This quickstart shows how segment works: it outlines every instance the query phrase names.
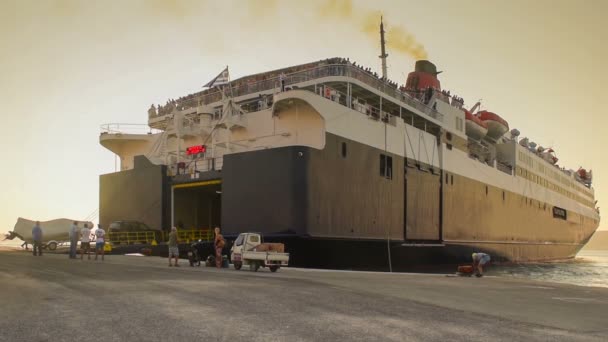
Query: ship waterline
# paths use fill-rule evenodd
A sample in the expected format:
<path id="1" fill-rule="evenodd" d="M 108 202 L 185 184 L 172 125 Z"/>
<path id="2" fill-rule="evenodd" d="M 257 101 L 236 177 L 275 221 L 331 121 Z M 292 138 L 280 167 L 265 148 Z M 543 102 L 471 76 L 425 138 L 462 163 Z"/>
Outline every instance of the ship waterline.
<path id="1" fill-rule="evenodd" d="M 408 85 L 401 89 L 382 79 L 375 80 L 344 59 L 319 62 L 270 72 L 267 79 L 258 80 L 261 74 L 236 80 L 233 96 L 217 96 L 214 88 L 150 112 L 148 125 L 163 132 L 143 135 L 103 133 L 100 142 L 121 157 L 121 171 L 100 177 L 100 220 L 103 225 L 116 220 L 138 220 L 154 227 L 208 228 L 219 224 L 227 235 L 250 231 L 262 232 L 268 240 L 283 240 L 294 256 L 294 264 L 321 266 L 384 262 L 389 254 L 393 263 L 413 264 L 467 260 L 472 251 L 487 251 L 497 259 L 521 262 L 573 258 L 599 226 L 599 213 L 595 207 L 593 188 L 575 173 L 554 166 L 546 149 L 536 149 L 503 130 L 506 123 L 492 113 L 478 116 L 492 122 L 492 136 L 468 134 L 466 127 L 470 127 L 462 101 L 441 90 L 432 63 L 425 63 L 408 77 Z M 204 145 L 205 154 L 187 155 L 186 147 Z"/>

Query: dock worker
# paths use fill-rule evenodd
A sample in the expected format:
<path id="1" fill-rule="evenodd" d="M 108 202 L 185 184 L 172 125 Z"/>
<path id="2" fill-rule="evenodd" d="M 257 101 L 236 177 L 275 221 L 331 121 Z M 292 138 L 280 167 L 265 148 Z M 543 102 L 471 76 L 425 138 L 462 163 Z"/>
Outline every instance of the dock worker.
<path id="1" fill-rule="evenodd" d="M 483 266 L 487 264 L 490 260 L 490 255 L 489 255 L 485 253 L 477 252 L 472 254 L 473 266 L 473 268 L 477 270 L 476 276 L 478 277 L 482 277 L 483 275 Z"/>
<path id="2" fill-rule="evenodd" d="M 39 221 L 36 221 L 35 225 L 32 230 L 33 250 L 33 255 L 36 256 L 42 256 L 42 250 L 43 232 Z"/>
<path id="3" fill-rule="evenodd" d="M 176 227 L 172 227 L 169 235 L 168 248 L 169 255 L 168 256 L 169 263 L 169 267 L 173 266 L 171 262 L 172 257 L 174 257 L 175 261 L 175 267 L 179 267 L 178 261 L 179 257 L 179 251 L 178 246 L 179 242 L 177 234 L 177 229 Z"/>
<path id="4" fill-rule="evenodd" d="M 77 248 L 77 244 L 80 236 L 80 232 L 78 228 L 78 222 L 74 220 L 73 224 L 70 229 L 69 234 L 70 243 L 69 258 L 72 259 L 76 259 Z"/>
<path id="5" fill-rule="evenodd" d="M 214 242 L 216 258 L 216 267 L 221 269 L 222 265 L 222 251 L 225 245 L 225 240 L 223 236 L 220 232 L 220 228 L 219 227 L 215 227 L 215 237 Z"/>
<path id="6" fill-rule="evenodd" d="M 94 234 L 96 238 L 96 243 L 95 260 L 99 259 L 98 258 L 98 254 L 102 253 L 101 254 L 101 260 L 104 261 L 105 249 L 104 251 L 105 243 L 105 230 L 103 229 L 102 228 L 101 224 L 98 224 L 98 228 L 96 229 Z"/>
<path id="7" fill-rule="evenodd" d="M 84 253 L 86 253 L 89 261 L 91 257 L 89 253 L 90 249 L 91 232 L 89 228 L 87 223 L 84 223 L 84 227 L 83 227 L 80 232 L 81 246 L 80 252 L 81 250 L 81 260 L 83 260 Z"/>

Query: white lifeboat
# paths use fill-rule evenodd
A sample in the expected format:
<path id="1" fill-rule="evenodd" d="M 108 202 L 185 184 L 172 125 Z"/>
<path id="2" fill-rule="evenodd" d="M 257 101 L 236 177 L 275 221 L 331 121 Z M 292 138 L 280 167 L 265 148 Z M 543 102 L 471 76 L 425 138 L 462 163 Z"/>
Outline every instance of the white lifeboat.
<path id="1" fill-rule="evenodd" d="M 591 170 L 587 171 L 586 169 L 580 168 L 579 168 L 575 175 L 575 178 L 584 184 L 588 186 L 591 186 L 592 182 L 592 172 Z"/>
<path id="2" fill-rule="evenodd" d="M 487 124 L 467 110 L 465 110 L 466 128 L 466 135 L 472 139 L 476 140 L 480 140 L 485 137 L 488 132 L 488 128 Z"/>
<path id="3" fill-rule="evenodd" d="M 482 122 L 486 123 L 488 129 L 487 136 L 494 140 L 496 140 L 503 136 L 509 129 L 508 123 L 498 115 L 494 113 L 487 111 L 479 111 L 476 115 Z"/>
<path id="4" fill-rule="evenodd" d="M 558 162 L 558 158 L 556 157 L 553 149 L 552 148 L 548 148 L 548 149 L 540 151 L 539 152 L 541 157 L 546 161 L 553 165 L 554 165 Z"/>

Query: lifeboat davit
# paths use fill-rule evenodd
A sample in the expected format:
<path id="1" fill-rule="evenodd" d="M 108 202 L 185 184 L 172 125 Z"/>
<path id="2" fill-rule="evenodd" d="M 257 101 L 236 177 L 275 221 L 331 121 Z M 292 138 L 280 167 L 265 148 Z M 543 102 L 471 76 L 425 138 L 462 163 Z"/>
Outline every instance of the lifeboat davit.
<path id="1" fill-rule="evenodd" d="M 471 138 L 475 140 L 480 140 L 485 137 L 488 132 L 488 128 L 487 124 L 477 117 L 472 114 L 467 110 L 465 110 L 466 128 L 466 135 Z"/>
<path id="2" fill-rule="evenodd" d="M 508 123 L 498 115 L 494 113 L 487 111 L 479 111 L 476 115 L 482 122 L 486 123 L 488 129 L 487 136 L 494 140 L 496 140 L 503 136 L 509 129 Z"/>

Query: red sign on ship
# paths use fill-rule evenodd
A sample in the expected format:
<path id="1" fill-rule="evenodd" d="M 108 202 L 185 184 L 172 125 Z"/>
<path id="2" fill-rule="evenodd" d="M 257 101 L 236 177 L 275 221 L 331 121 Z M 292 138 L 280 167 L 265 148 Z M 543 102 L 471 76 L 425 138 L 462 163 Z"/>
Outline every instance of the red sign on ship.
<path id="1" fill-rule="evenodd" d="M 206 146 L 204 145 L 195 145 L 197 146 L 193 146 L 186 148 L 186 154 L 188 155 L 192 155 L 204 153 L 206 152 Z"/>

